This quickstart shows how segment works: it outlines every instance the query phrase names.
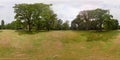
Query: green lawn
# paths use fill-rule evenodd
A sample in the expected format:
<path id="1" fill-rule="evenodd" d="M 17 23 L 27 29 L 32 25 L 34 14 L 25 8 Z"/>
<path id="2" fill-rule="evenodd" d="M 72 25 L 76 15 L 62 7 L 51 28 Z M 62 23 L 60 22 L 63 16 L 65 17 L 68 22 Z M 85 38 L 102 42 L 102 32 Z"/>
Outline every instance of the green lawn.
<path id="1" fill-rule="evenodd" d="M 4 31 L 0 31 L 0 60 L 120 60 L 120 32 L 118 30 L 114 31 L 105 32 L 87 31 L 53 31 L 47 32 L 43 31 L 35 33 L 30 33 L 22 32 L 11 30 L 2 30 Z"/>

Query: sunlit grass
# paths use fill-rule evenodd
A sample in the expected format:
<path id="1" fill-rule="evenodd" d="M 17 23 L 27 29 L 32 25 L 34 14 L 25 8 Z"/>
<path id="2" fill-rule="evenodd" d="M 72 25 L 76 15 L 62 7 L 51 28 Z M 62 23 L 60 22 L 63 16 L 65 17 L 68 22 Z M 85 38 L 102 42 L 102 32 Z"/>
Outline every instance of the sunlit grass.
<path id="1" fill-rule="evenodd" d="M 28 60 L 119 60 L 120 58 L 120 51 L 119 42 L 118 44 L 114 43 L 116 41 L 120 38 L 118 37 L 120 32 L 116 30 L 114 31 L 103 32 L 89 31 L 49 31 L 51 32 L 45 31 L 31 33 L 19 31 L 9 30 L 4 30 L 0 32 L 0 59 L 8 58 L 8 60 L 10 59 L 15 60 L 23 58 L 23 59 Z"/>

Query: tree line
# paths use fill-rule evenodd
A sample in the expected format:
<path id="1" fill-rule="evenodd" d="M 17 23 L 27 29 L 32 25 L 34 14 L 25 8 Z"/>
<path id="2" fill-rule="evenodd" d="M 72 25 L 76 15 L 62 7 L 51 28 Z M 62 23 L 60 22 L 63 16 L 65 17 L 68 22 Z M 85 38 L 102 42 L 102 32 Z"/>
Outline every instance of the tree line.
<path id="1" fill-rule="evenodd" d="M 23 30 L 30 31 L 37 30 L 35 31 L 44 30 L 70 30 L 68 29 L 77 30 L 95 30 L 99 31 L 106 30 L 113 30 L 118 29 L 119 24 L 117 19 L 114 19 L 112 15 L 110 14 L 109 10 L 100 9 L 88 10 L 81 11 L 71 23 L 71 27 L 69 24 L 69 21 L 62 22 L 64 21 L 62 20 L 57 18 L 57 14 L 55 14 L 51 7 L 53 5 L 51 4 L 36 3 L 34 4 L 27 4 L 23 3 L 25 4 L 14 4 L 16 5 L 12 8 L 14 8 L 15 16 L 15 20 L 10 23 L 6 24 L 4 24 L 4 20 L 1 21 L 1 25 L 0 28 L 2 29 L 6 29 Z"/>
<path id="2" fill-rule="evenodd" d="M 52 30 L 68 30 L 69 28 L 69 24 L 68 24 L 69 22 L 67 21 L 63 22 L 63 20 L 57 18 L 57 16 L 53 11 L 50 6 L 53 6 L 50 4 L 37 3 L 35 4 L 17 4 L 13 7 L 14 9 L 15 15 L 16 13 L 15 18 L 16 20 L 11 22 L 11 23 L 5 25 L 4 27 L 7 29 L 14 29 L 18 30 L 20 29 L 28 31 L 37 30 L 35 31 L 42 30 L 49 30 L 47 31 Z"/>

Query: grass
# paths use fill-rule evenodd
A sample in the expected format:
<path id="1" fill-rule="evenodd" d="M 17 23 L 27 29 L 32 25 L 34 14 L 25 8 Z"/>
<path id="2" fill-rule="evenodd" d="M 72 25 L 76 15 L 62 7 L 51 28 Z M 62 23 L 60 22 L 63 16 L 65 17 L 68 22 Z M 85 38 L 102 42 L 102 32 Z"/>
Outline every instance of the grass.
<path id="1" fill-rule="evenodd" d="M 9 30 L 4 30 L 0 32 L 0 59 L 5 60 L 19 60 L 17 59 L 24 60 L 120 60 L 120 45 L 119 41 L 120 35 L 120 31 L 116 30 L 114 31 L 104 32 L 86 31 L 56 31 L 44 32 L 46 31 L 38 32 L 33 32 L 31 33 L 19 31 Z"/>

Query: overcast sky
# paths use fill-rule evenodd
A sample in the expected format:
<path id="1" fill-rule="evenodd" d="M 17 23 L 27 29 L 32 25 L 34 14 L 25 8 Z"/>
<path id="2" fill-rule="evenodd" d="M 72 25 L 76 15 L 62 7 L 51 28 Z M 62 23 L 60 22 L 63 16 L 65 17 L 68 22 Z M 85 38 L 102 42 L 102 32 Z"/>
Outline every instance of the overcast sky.
<path id="1" fill-rule="evenodd" d="M 6 23 L 8 23 L 14 20 L 15 20 L 14 17 L 15 13 L 14 15 L 14 11 L 13 7 L 15 4 L 24 3 L 40 3 L 53 4 L 52 8 L 54 11 L 58 16 L 58 18 L 59 18 L 65 21 L 65 20 L 69 20 L 69 21 L 73 20 L 76 16 L 81 10 L 92 9 L 101 8 L 105 9 L 109 9 L 111 13 L 114 17 L 114 18 L 119 20 L 120 22 L 120 0 L 0 0 L 0 20 L 4 19 Z"/>

